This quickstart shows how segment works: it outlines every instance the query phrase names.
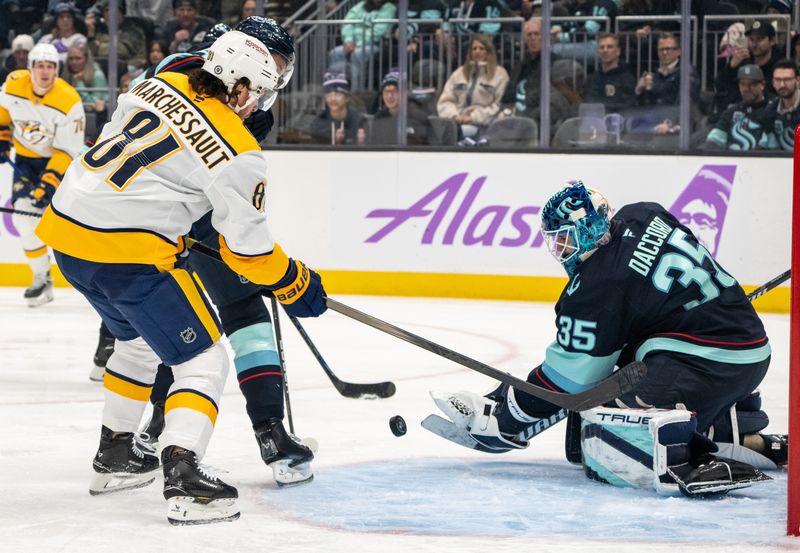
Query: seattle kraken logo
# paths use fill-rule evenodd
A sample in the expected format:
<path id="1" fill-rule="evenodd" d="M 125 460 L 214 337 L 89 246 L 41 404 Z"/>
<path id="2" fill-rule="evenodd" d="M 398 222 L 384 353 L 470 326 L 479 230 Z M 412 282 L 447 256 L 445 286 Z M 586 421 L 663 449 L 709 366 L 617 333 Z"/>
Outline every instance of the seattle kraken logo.
<path id="1" fill-rule="evenodd" d="M 190 327 L 180 332 L 181 339 L 187 344 L 190 344 L 196 340 L 197 336 L 194 330 Z"/>
<path id="2" fill-rule="evenodd" d="M 577 291 L 581 284 L 579 280 L 580 276 L 579 274 L 575 276 L 570 284 L 567 289 L 567 295 L 571 296 L 573 293 Z"/>

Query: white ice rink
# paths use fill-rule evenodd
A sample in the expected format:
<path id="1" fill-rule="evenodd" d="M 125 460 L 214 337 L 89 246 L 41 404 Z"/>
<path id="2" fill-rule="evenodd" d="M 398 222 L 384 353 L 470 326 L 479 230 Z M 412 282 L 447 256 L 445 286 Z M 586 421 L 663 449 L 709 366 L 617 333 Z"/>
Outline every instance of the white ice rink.
<path id="1" fill-rule="evenodd" d="M 563 458 L 563 424 L 535 438 L 529 450 L 498 456 L 471 452 L 432 435 L 418 426 L 421 419 L 435 411 L 428 389 L 488 391 L 490 379 L 332 312 L 303 324 L 331 367 L 343 379 L 356 382 L 395 381 L 398 393 L 388 400 L 345 399 L 336 392 L 286 317 L 282 321 L 295 427 L 300 436 L 314 436 L 320 443 L 313 484 L 278 490 L 261 460 L 232 370 L 212 441 L 205 461 L 239 490 L 242 517 L 233 523 L 173 528 L 166 521 L 160 483 L 130 492 L 90 498 L 88 491 L 92 458 L 97 446 L 102 405 L 101 386 L 88 380 L 99 320 L 77 292 L 57 288 L 55 302 L 33 310 L 23 306 L 22 289 L 0 288 L 0 491 L 0 552 L 238 552 L 288 553 L 316 551 L 357 553 L 422 552 L 674 552 L 800 550 L 800 540 L 785 538 L 786 473 L 773 474 L 775 482 L 706 501 L 659 497 L 648 492 L 617 489 L 587 480 L 579 467 L 570 466 Z M 530 303 L 343 296 L 338 300 L 523 378 L 539 360 L 553 336 L 552 306 Z M 772 368 L 761 388 L 773 432 L 787 431 L 788 317 L 777 315 L 763 316 L 774 350 Z M 387 419 L 399 413 L 410 426 L 407 435 L 398 439 L 390 433 Z"/>

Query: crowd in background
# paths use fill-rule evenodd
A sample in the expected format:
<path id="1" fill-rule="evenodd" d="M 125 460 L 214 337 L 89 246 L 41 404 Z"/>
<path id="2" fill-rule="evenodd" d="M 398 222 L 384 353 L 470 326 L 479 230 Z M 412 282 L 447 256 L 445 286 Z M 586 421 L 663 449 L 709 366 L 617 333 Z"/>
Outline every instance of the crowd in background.
<path id="1" fill-rule="evenodd" d="M 540 135 L 542 38 L 541 0 L 409 0 L 408 50 L 409 64 L 406 141 L 408 145 L 535 146 Z M 660 0 L 560 0 L 552 5 L 549 105 L 551 145 L 557 147 L 638 146 L 675 148 L 679 125 L 681 40 L 678 18 L 639 24 L 625 36 L 608 32 L 618 16 L 679 16 L 680 2 Z M 793 33 L 794 0 L 694 0 L 691 8 L 698 25 L 708 15 L 741 15 L 723 26 L 719 43 L 698 45 L 694 60 L 704 60 L 714 69 L 703 76 L 694 65 L 690 74 L 692 147 L 706 149 L 790 151 L 794 142 L 793 132 L 800 120 L 800 90 L 797 69 L 800 58 L 800 37 Z M 387 0 L 328 0 L 329 14 L 341 13 L 347 24 L 328 27 L 331 38 L 324 69 L 313 82 L 296 83 L 272 109 L 282 113 L 272 143 L 396 145 L 401 76 L 398 70 L 398 25 L 385 21 L 398 18 L 396 2 Z M 26 55 L 36 42 L 51 42 L 62 56 L 61 77 L 78 89 L 88 114 L 96 114 L 96 133 L 107 115 L 109 34 L 109 0 L 72 2 L 0 0 L 1 83 L 12 70 L 26 67 Z M 256 11 L 256 0 L 119 0 L 117 88 L 124 92 L 131 80 L 170 54 L 192 50 L 216 22 L 235 23 Z M 283 22 L 305 3 L 296 0 L 264 1 L 265 14 Z M 314 91 L 313 103 L 297 108 L 290 95 Z M 505 38 L 516 39 L 522 55 L 509 56 Z M 598 20 L 562 20 L 574 16 L 603 17 L 612 25 L 606 29 Z M 524 23 L 509 23 L 509 17 L 524 17 Z M 298 36 L 306 29 L 292 26 Z M 773 15 L 774 20 L 752 16 Z"/>

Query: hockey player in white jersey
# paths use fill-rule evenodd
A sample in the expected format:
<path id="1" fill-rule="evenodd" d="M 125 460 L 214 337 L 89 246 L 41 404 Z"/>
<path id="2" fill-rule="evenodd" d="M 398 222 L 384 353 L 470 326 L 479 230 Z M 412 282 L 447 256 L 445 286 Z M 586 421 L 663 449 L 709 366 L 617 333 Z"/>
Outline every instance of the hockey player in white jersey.
<path id="1" fill-rule="evenodd" d="M 28 54 L 28 69 L 13 71 L 0 89 L 0 163 L 8 162 L 11 146 L 15 151 L 12 193 L 13 208 L 23 211 L 41 213 L 48 203 L 68 166 L 84 144 L 85 115 L 80 97 L 74 88 L 58 77 L 59 56 L 54 46 L 47 44 L 38 44 Z M 53 300 L 52 281 L 50 275 L 50 260 L 46 246 L 34 233 L 36 218 L 14 215 L 13 221 L 19 233 L 25 255 L 33 273 L 33 284 L 23 293 L 29 306 L 34 307 Z"/>
<path id="2" fill-rule="evenodd" d="M 264 213 L 266 163 L 258 145 L 241 121 L 278 85 L 279 71 L 263 43 L 238 31 L 228 32 L 211 47 L 203 67 L 186 74 L 166 72 L 140 83 L 120 98 L 120 104 L 95 146 L 72 164 L 36 232 L 53 250 L 62 273 L 91 303 L 116 338 L 116 348 L 108 362 L 104 382 L 106 400 L 100 446 L 94 461 L 95 478 L 89 491 L 103 493 L 152 483 L 159 459 L 140 445 L 134 436 L 151 389 L 159 361 L 173 367 L 175 379 L 165 403 L 165 428 L 160 438 L 169 521 L 175 524 L 208 522 L 238 518 L 237 490 L 198 468 L 214 427 L 228 366 L 227 354 L 219 342 L 220 324 L 195 282 L 185 270 L 175 268 L 176 257 L 185 249 L 183 237 L 203 214 L 212 210 L 211 224 L 220 232 L 219 245 L 223 260 L 237 273 L 272 290 L 289 314 L 300 317 L 317 316 L 326 311 L 324 290 L 319 276 L 299 261 L 290 259 L 272 238 Z"/>

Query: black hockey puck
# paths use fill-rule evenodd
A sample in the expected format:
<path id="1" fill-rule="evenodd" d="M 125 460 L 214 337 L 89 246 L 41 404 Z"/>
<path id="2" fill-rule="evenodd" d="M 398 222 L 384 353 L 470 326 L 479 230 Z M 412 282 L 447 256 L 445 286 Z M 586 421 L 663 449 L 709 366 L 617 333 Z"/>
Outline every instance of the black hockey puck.
<path id="1" fill-rule="evenodd" d="M 405 435 L 407 431 L 407 426 L 405 420 L 401 416 L 397 415 L 390 418 L 389 423 L 390 428 L 392 433 L 397 437 Z"/>

